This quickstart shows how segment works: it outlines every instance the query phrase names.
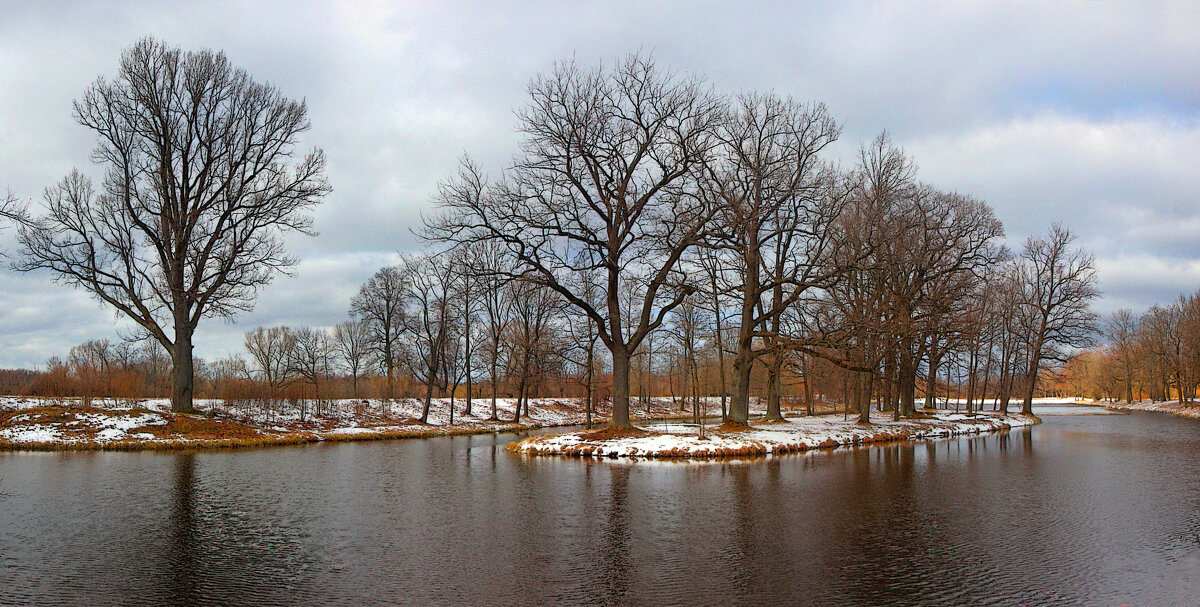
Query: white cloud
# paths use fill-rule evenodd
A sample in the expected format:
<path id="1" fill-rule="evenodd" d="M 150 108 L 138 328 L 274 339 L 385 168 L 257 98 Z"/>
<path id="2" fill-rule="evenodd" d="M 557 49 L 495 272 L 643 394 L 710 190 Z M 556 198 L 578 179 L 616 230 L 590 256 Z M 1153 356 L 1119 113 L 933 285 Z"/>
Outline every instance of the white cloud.
<path id="1" fill-rule="evenodd" d="M 1145 117 L 1111 120 L 1093 120 L 1058 114 L 1041 114 L 954 133 L 919 139 L 907 146 L 920 165 L 922 177 L 944 188 L 967 192 L 986 200 L 996 207 L 1011 236 L 1018 238 L 1043 231 L 1050 222 L 1060 221 L 1080 235 L 1081 243 L 1099 252 L 1127 254 L 1140 251 L 1171 257 L 1200 255 L 1200 234 L 1186 228 L 1200 224 L 1200 174 L 1193 168 L 1200 165 L 1200 122 L 1163 117 Z"/>

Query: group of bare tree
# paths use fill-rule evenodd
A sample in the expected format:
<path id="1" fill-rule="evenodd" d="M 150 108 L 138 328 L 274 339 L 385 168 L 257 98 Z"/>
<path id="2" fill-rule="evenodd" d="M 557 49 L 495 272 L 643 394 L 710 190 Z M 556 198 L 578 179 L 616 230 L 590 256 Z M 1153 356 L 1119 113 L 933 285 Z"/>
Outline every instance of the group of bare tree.
<path id="1" fill-rule="evenodd" d="M 655 332 L 672 325 L 688 359 L 696 346 L 694 313 L 705 308 L 715 327 L 704 339 L 724 340 L 724 324 L 733 330 L 718 350 L 731 358 L 728 382 L 722 377 L 720 394 L 728 394 L 727 422 L 748 423 L 752 369 L 764 366 L 767 419 L 780 420 L 781 379 L 786 365 L 819 357 L 846 369 L 852 398 L 865 423 L 872 403 L 882 401 L 898 415 L 914 415 L 918 383 L 933 389 L 939 364 L 952 353 L 968 352 L 971 383 L 1000 367 L 1005 395 L 1019 388 L 1028 412 L 1039 370 L 1089 342 L 1094 322 L 1088 305 L 1097 295 L 1092 257 L 1071 247 L 1072 235 L 1056 225 L 1045 238 L 1032 238 L 1015 260 L 1002 244 L 1003 228 L 986 203 L 919 183 L 913 161 L 884 134 L 861 149 L 857 166 L 843 171 L 820 156 L 841 131 L 824 106 L 766 94 L 718 95 L 696 78 L 662 71 L 647 56 L 633 55 L 606 70 L 565 63 L 530 85 L 531 103 L 519 114 L 522 148 L 496 180 L 489 182 L 469 158 L 438 198 L 442 213 L 428 220 L 426 236 L 453 249 L 486 246 L 499 251 L 504 260 L 476 276 L 540 286 L 594 328 L 612 368 L 613 426 L 628 426 L 632 360 L 649 348 Z"/>
<path id="2" fill-rule="evenodd" d="M 54 397 L 59 396 L 138 398 L 149 395 L 169 393 L 171 382 L 171 362 L 161 347 L 154 341 L 145 339 L 123 339 L 119 340 L 98 339 L 88 341 L 71 348 L 66 357 L 51 357 L 47 362 L 45 370 L 33 375 L 27 384 L 12 392 Z"/>
<path id="3" fill-rule="evenodd" d="M 1029 409 L 1040 371 L 1090 343 L 1094 320 L 1088 305 L 1097 295 L 1093 262 L 1058 225 L 1013 256 L 1001 243 L 1004 228 L 986 203 L 919 182 L 914 162 L 884 134 L 861 148 L 856 166 L 841 168 L 822 155 L 842 130 L 823 105 L 767 94 L 721 95 L 698 77 L 662 70 L 648 55 L 633 54 L 606 68 L 564 62 L 529 84 L 530 103 L 518 112 L 521 148 L 493 180 L 468 157 L 434 195 L 440 211 L 426 220 L 422 235 L 441 247 L 377 271 L 352 299 L 351 320 L 333 329 L 258 328 L 245 336 L 251 364 L 229 359 L 213 364 L 221 373 L 250 375 L 274 392 L 299 380 L 320 397 L 323 381 L 348 375 L 355 395 L 360 376 L 381 373 L 390 399 L 400 381 L 421 385 L 425 421 L 435 394 L 463 395 L 470 415 L 480 382 L 487 386 L 493 418 L 503 391 L 518 397 L 517 418 L 551 378 L 573 377 L 584 390 L 591 416 L 599 374 L 608 375 L 613 427 L 629 427 L 634 381 L 644 396 L 665 390 L 656 379 L 665 374 L 700 418 L 701 395 L 719 395 L 722 415 L 730 424 L 748 424 L 752 396 L 764 397 L 768 420 L 781 420 L 786 380 L 800 378 L 808 411 L 813 411 L 815 369 L 832 365 L 864 424 L 874 404 L 899 416 L 916 415 L 917 390 L 923 385 L 931 407 L 941 370 L 959 369 L 969 405 L 992 389 L 1005 404 L 1017 392 Z M 185 52 L 146 38 L 124 53 L 116 80 L 98 80 L 75 105 L 76 120 L 98 137 L 93 157 L 106 171 L 99 188 L 77 171 L 49 190 L 40 216 L 9 202 L 0 211 L 19 223 L 19 270 L 49 269 L 58 281 L 84 289 L 126 315 L 172 356 L 172 409 L 190 411 L 194 389 L 193 335 L 201 318 L 233 315 L 250 307 L 259 288 L 295 261 L 282 247 L 286 232 L 310 233 L 310 210 L 329 192 L 320 150 L 297 157 L 296 140 L 308 127 L 305 107 L 229 64 L 221 52 Z"/>
<path id="4" fill-rule="evenodd" d="M 363 349 L 371 354 L 367 366 L 374 365 L 388 377 L 386 397 L 396 397 L 395 380 L 399 375 L 422 386 L 422 420 L 427 419 L 434 395 L 449 395 L 452 417 L 457 395 L 463 394 L 466 415 L 474 414 L 476 395 L 487 392 L 491 418 L 498 418 L 497 399 L 507 393 L 517 397 L 516 421 L 528 407 L 529 398 L 541 392 L 548 377 L 560 377 L 572 359 L 567 333 L 580 327 L 563 321 L 561 302 L 549 292 L 526 280 L 496 280 L 492 270 L 504 261 L 495 248 L 481 245 L 445 253 L 404 256 L 399 264 L 382 268 L 361 287 L 351 306 L 352 322 L 364 327 Z"/>

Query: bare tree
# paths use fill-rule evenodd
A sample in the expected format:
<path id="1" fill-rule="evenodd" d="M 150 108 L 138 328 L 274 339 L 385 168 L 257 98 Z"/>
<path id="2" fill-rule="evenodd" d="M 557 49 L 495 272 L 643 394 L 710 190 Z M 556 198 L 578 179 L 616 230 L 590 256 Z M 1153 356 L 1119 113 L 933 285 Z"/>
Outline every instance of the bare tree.
<path id="1" fill-rule="evenodd" d="M 491 421 L 498 421 L 498 397 L 501 369 L 504 360 L 506 339 L 504 333 L 513 315 L 514 307 L 510 289 L 506 288 L 511 270 L 504 247 L 498 243 L 485 241 L 472 244 L 471 271 L 478 282 L 485 322 L 484 330 L 487 341 L 486 360 L 489 370 L 491 401 Z"/>
<path id="2" fill-rule="evenodd" d="M 424 383 L 426 387 L 420 423 L 427 423 L 434 389 L 445 382 L 442 372 L 449 342 L 455 337 L 457 319 L 452 290 L 455 270 L 444 256 L 420 255 L 404 257 L 401 264 L 406 281 L 404 296 L 406 329 L 411 338 L 407 344 L 408 348 L 407 357 L 410 370 L 415 378 Z"/>
<path id="3" fill-rule="evenodd" d="M 1091 346 L 1097 331 L 1096 318 L 1089 305 L 1099 296 L 1094 257 L 1084 250 L 1070 248 L 1076 237 L 1059 224 L 1053 224 L 1046 237 L 1028 237 L 1019 261 L 1022 292 L 1021 304 L 1024 329 L 1028 335 L 1029 353 L 1025 376 L 1025 395 L 1022 412 L 1031 415 L 1033 397 L 1038 374 L 1046 361 L 1066 362 L 1072 349 Z"/>
<path id="4" fill-rule="evenodd" d="M 630 356 L 691 290 L 678 270 L 680 258 L 699 241 L 712 213 L 690 195 L 693 172 L 712 146 L 710 130 L 720 102 L 697 79 L 677 76 L 658 69 L 648 56 L 632 55 L 608 69 L 584 69 L 572 62 L 558 65 L 551 76 L 537 78 L 529 87 L 531 104 L 519 114 L 520 130 L 525 136 L 521 152 L 501 183 L 478 200 L 442 201 L 443 216 L 429 222 L 429 237 L 456 243 L 491 241 L 501 243 L 516 265 L 510 274 L 547 285 L 598 325 L 600 339 L 610 351 L 613 367 L 613 427 L 629 427 Z M 603 272 L 607 297 L 602 307 L 582 298 L 571 275 L 592 270 Z M 637 280 L 640 294 L 632 325 L 626 326 L 621 298 L 625 281 Z"/>
<path id="5" fill-rule="evenodd" d="M 324 155 L 316 149 L 295 162 L 297 137 L 309 128 L 306 104 L 285 98 L 274 86 L 256 82 L 244 70 L 231 66 L 224 54 L 207 50 L 186 52 L 147 37 L 123 53 L 116 80 L 98 79 L 74 105 L 75 119 L 98 136 L 92 158 L 106 169 L 99 191 L 77 170 L 46 191 L 43 216 L 22 218 L 20 231 L 21 259 L 13 266 L 22 271 L 49 269 L 60 283 L 84 289 L 135 321 L 173 355 L 172 411 L 193 412 L 193 336 L 201 318 L 233 315 L 252 308 L 258 289 L 297 261 L 285 252 L 283 234 L 290 231 L 312 235 L 310 210 L 330 189 L 324 177 Z"/>
<path id="6" fill-rule="evenodd" d="M 853 406 L 857 410 L 860 424 L 870 424 L 870 407 L 876 372 L 885 355 L 891 330 L 887 313 L 887 295 L 883 265 L 871 258 L 879 248 L 878 241 L 888 237 L 887 226 L 881 219 L 882 210 L 875 199 L 859 195 L 854 197 L 850 207 L 835 224 L 839 244 L 836 255 L 830 262 L 839 266 L 839 280 L 825 291 L 825 296 L 811 312 L 807 322 L 824 347 L 816 348 L 806 347 L 804 351 L 820 356 L 846 370 L 845 390 L 847 407 Z"/>
<path id="7" fill-rule="evenodd" d="M 1120 363 L 1123 394 L 1127 403 L 1133 403 L 1133 381 L 1136 341 L 1138 330 L 1138 319 L 1129 308 L 1121 308 L 1112 313 L 1107 324 L 1107 336 L 1111 343 L 1112 348 Z"/>
<path id="8" fill-rule="evenodd" d="M 454 271 L 452 292 L 457 301 L 455 306 L 460 315 L 460 337 L 462 344 L 458 350 L 463 360 L 456 362 L 458 370 L 454 375 L 453 379 L 462 378 L 460 383 L 465 382 L 466 388 L 464 415 L 471 416 L 473 411 L 475 366 L 474 349 L 480 328 L 479 318 L 482 290 L 487 287 L 487 279 L 479 274 L 473 267 L 478 256 L 479 245 L 475 244 L 469 247 L 449 252 L 451 266 Z M 453 389 L 450 394 L 452 409 L 454 396 Z"/>
<path id="9" fill-rule="evenodd" d="M 702 189 L 719 208 L 716 244 L 736 257 L 731 264 L 739 273 L 736 289 L 740 293 L 739 326 L 733 363 L 733 386 L 727 422 L 748 424 L 751 371 L 755 360 L 766 353 L 770 377 L 767 420 L 782 421 L 778 384 L 784 358 L 778 338 L 783 314 L 811 290 L 831 285 L 839 267 L 825 262 L 833 248 L 831 224 L 840 214 L 846 198 L 838 194 L 833 171 L 817 155 L 838 137 L 840 129 L 822 104 L 804 105 L 772 95 L 743 95 L 723 117 L 716 131 L 722 146 L 707 165 Z"/>
<path id="10" fill-rule="evenodd" d="M 723 278 L 726 269 L 711 247 L 700 253 L 699 264 L 704 272 L 705 281 L 701 290 L 706 296 L 706 303 L 713 316 L 712 337 L 717 360 L 718 384 L 720 396 L 722 423 L 728 419 L 728 386 L 726 369 L 725 322 L 723 310 L 725 296 L 731 289 Z"/>
<path id="11" fill-rule="evenodd" d="M 292 373 L 313 386 L 313 394 L 319 408 L 323 400 L 320 383 L 332 374 L 334 346 L 327 331 L 322 328 L 302 327 L 293 331 L 289 361 Z"/>
<path id="12" fill-rule="evenodd" d="M 244 345 L 257 369 L 257 374 L 262 381 L 266 382 L 274 397 L 278 397 L 282 389 L 293 376 L 293 367 L 291 359 L 296 338 L 294 332 L 287 326 L 278 326 L 269 328 L 259 327 L 245 333 Z"/>
<path id="13" fill-rule="evenodd" d="M 513 281 L 507 286 L 511 291 L 514 316 L 508 328 L 510 375 L 517 383 L 517 404 L 513 421 L 518 423 L 523 410 L 528 413 L 529 401 L 533 388 L 539 384 L 549 365 L 549 361 L 553 354 L 552 326 L 554 314 L 561 310 L 561 300 L 554 292 L 539 284 L 527 281 Z"/>
<path id="14" fill-rule="evenodd" d="M 682 371 L 682 390 L 683 394 L 681 411 L 685 409 L 690 399 L 692 407 L 693 423 L 702 424 L 702 413 L 700 399 L 699 367 L 697 353 L 700 346 L 701 334 L 705 324 L 704 312 L 697 296 L 690 297 L 674 312 L 670 326 L 672 335 L 679 345 L 679 365 Z"/>
<path id="15" fill-rule="evenodd" d="M 404 298 L 406 286 L 405 275 L 400 266 L 387 266 L 379 270 L 362 286 L 351 302 L 351 315 L 365 324 L 369 332 L 369 342 L 387 378 L 387 399 L 394 398 L 394 377 L 399 355 L 400 339 L 405 329 Z"/>
<path id="16" fill-rule="evenodd" d="M 367 322 L 360 319 L 342 322 L 335 327 L 333 339 L 333 343 L 337 353 L 343 369 L 350 374 L 352 382 L 352 398 L 359 398 L 358 381 L 367 367 L 371 362 L 372 352 L 370 346 L 371 331 Z"/>

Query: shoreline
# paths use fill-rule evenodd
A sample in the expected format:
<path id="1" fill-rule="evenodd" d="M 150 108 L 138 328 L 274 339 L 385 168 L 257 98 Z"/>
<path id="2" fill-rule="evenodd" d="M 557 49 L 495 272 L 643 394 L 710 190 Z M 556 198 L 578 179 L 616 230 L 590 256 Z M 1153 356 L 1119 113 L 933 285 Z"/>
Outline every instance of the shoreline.
<path id="1" fill-rule="evenodd" d="M 398 399 L 393 401 L 348 399 L 326 403 L 331 414 L 300 416 L 273 411 L 266 413 L 250 407 L 225 407 L 218 401 L 198 401 L 199 414 L 176 414 L 169 411 L 169 404 L 163 399 L 95 399 L 89 402 L 76 398 L 44 399 L 0 396 L 0 452 L 29 451 L 163 451 L 253 448 L 339 442 L 410 439 L 523 432 L 545 428 L 585 426 L 587 414 L 577 400 L 568 398 L 530 399 L 530 414 L 518 422 L 510 421 L 515 411 L 515 399 L 498 399 L 499 421 L 490 420 L 490 400 L 476 399 L 475 416 L 462 416 L 463 399 L 457 399 L 454 425 L 448 423 L 447 399 L 435 399 L 427 425 L 417 421 L 421 404 L 414 399 Z M 655 398 L 647 405 L 641 403 L 631 413 L 637 423 L 692 420 L 692 415 L 680 412 L 677 403 L 667 398 Z M 609 409 L 598 406 L 593 415 L 594 428 L 604 427 Z"/>
<path id="2" fill-rule="evenodd" d="M 1003 416 L 982 411 L 973 416 L 948 410 L 938 410 L 926 417 L 908 420 L 876 422 L 863 427 L 853 421 L 837 419 L 836 414 L 791 419 L 783 423 L 759 424 L 731 431 L 716 428 L 702 437 L 694 432 L 655 432 L 639 429 L 623 432 L 583 431 L 527 437 L 509 444 L 506 448 L 510 452 L 530 455 L 593 458 L 712 459 L 754 456 L 778 455 L 803 451 L 911 440 L 926 440 L 973 434 L 993 433 L 1042 423 L 1039 418 L 1016 413 Z"/>
<path id="3" fill-rule="evenodd" d="M 1104 403 L 1104 408 L 1109 410 L 1126 412 L 1139 411 L 1169 413 L 1178 417 L 1190 419 L 1200 419 L 1200 403 L 1181 404 L 1177 401 L 1139 401 L 1134 403 L 1119 402 L 1115 403 Z"/>

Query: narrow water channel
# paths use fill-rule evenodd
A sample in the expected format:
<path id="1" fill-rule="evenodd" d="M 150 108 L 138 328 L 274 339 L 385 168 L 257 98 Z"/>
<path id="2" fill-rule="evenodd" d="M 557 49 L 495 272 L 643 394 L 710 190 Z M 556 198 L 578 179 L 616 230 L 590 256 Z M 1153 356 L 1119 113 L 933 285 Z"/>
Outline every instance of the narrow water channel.
<path id="1" fill-rule="evenodd" d="M 822 452 L 724 463 L 613 462 L 515 456 L 502 450 L 513 434 L 198 453 L 0 453 L 0 604 L 79 605 L 301 604 L 565 604 L 706 605 L 821 604 L 1002 605 L 1023 604 L 1195 604 L 1200 596 L 1200 422 L 1160 414 L 1074 415 L 1074 408 L 1053 408 L 1038 427 L 997 435 Z"/>

